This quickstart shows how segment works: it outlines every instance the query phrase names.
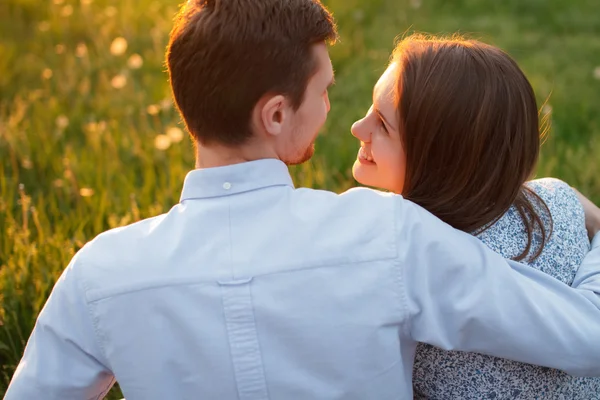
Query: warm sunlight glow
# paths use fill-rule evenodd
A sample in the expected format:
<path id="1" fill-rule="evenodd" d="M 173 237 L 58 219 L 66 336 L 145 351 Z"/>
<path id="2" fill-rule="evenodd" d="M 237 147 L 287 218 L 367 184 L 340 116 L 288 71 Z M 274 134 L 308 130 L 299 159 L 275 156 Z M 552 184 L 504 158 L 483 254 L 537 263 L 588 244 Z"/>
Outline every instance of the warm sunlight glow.
<path id="1" fill-rule="evenodd" d="M 45 80 L 51 79 L 53 75 L 53 71 L 51 69 L 47 68 L 45 68 L 42 72 L 42 78 Z"/>
<path id="2" fill-rule="evenodd" d="M 113 6 L 110 6 L 105 9 L 104 13 L 106 17 L 111 18 L 115 16 L 118 12 L 117 8 Z"/>
<path id="3" fill-rule="evenodd" d="M 69 120 L 67 116 L 63 115 L 59 115 L 56 119 L 55 123 L 56 123 L 57 128 L 61 129 L 62 130 L 66 128 L 69 124 Z"/>
<path id="4" fill-rule="evenodd" d="M 160 108 L 165 111 L 171 109 L 173 106 L 173 102 L 170 97 L 165 99 L 163 99 L 160 103 Z"/>
<path id="5" fill-rule="evenodd" d="M 126 86 L 127 82 L 127 77 L 122 74 L 118 74 L 120 75 L 116 75 L 111 81 L 111 84 L 113 88 L 117 89 L 121 89 Z"/>
<path id="6" fill-rule="evenodd" d="M 112 42 L 110 47 L 110 51 L 112 55 L 117 56 L 123 55 L 126 51 L 128 46 L 127 40 L 125 38 L 121 37 L 116 37 Z"/>
<path id="7" fill-rule="evenodd" d="M 153 116 L 158 114 L 160 112 L 160 108 L 158 105 L 154 104 L 150 105 L 149 105 L 146 110 L 148 114 L 153 115 Z"/>
<path id="8" fill-rule="evenodd" d="M 171 139 L 168 135 L 160 134 L 155 137 L 155 139 L 154 144 L 156 149 L 161 150 L 166 150 L 170 147 L 171 143 Z"/>
<path id="9" fill-rule="evenodd" d="M 30 159 L 26 158 L 22 160 L 21 164 L 24 169 L 28 169 L 28 170 L 33 168 L 33 163 Z"/>
<path id="10" fill-rule="evenodd" d="M 77 46 L 76 51 L 75 53 L 77 57 L 82 58 L 86 56 L 88 52 L 88 51 L 87 47 L 85 43 L 79 43 Z"/>
<path id="11" fill-rule="evenodd" d="M 184 136 L 184 132 L 180 128 L 176 127 L 171 127 L 169 128 L 168 128 L 166 133 L 167 135 L 173 143 L 177 143 L 183 140 Z"/>
<path id="12" fill-rule="evenodd" d="M 137 70 L 143 66 L 143 58 L 137 53 L 130 56 L 127 63 L 128 67 L 133 70 Z"/>
<path id="13" fill-rule="evenodd" d="M 61 10 L 61 16 L 66 17 L 68 17 L 72 15 L 73 13 L 73 7 L 70 5 L 65 5 Z"/>
<path id="14" fill-rule="evenodd" d="M 94 190 L 91 188 L 81 188 L 79 192 L 81 197 L 90 197 L 94 195 Z"/>
<path id="15" fill-rule="evenodd" d="M 421 8 L 422 4 L 422 0 L 411 0 L 410 3 L 410 4 L 413 9 L 417 9 Z"/>
<path id="16" fill-rule="evenodd" d="M 43 21 L 38 24 L 38 28 L 40 32 L 45 32 L 49 31 L 49 30 L 51 26 L 49 22 L 47 21 Z"/>

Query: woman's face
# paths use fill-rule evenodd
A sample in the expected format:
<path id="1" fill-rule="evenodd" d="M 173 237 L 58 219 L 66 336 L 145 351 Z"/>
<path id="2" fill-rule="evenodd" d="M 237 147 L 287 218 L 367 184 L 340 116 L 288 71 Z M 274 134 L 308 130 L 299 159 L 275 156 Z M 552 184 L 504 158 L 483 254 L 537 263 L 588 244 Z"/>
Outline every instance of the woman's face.
<path id="1" fill-rule="evenodd" d="M 404 185 L 406 165 L 406 157 L 399 131 L 399 118 L 395 106 L 394 97 L 398 64 L 393 62 L 383 74 L 375 86 L 373 93 L 373 104 L 364 118 L 354 123 L 351 130 L 352 134 L 361 141 L 361 146 L 353 167 L 353 176 L 361 184 L 389 190 L 398 194 L 402 193 Z"/>

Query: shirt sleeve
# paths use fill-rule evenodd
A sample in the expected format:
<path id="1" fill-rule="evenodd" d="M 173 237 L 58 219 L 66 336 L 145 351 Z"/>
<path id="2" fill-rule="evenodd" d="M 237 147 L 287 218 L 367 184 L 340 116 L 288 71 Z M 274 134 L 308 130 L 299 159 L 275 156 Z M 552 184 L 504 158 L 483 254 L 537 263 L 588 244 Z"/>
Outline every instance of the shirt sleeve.
<path id="1" fill-rule="evenodd" d="M 36 324 L 27 344 L 24 355 L 17 368 L 5 395 L 5 400 L 46 399 L 50 400 L 69 399 L 102 399 L 114 383 L 114 378 L 107 365 L 98 342 L 93 320 L 88 308 L 85 296 L 78 280 L 78 256 L 76 255 L 56 283 L 51 294 L 39 315 Z"/>
<path id="2" fill-rule="evenodd" d="M 506 260 L 472 236 L 452 228 L 412 202 L 399 199 L 398 226 L 399 265 L 401 270 L 405 304 L 408 315 L 407 333 L 413 340 L 428 343 L 443 349 L 475 352 L 563 370 L 573 375 L 586 376 L 600 376 L 600 250 L 600 237 L 596 237 L 596 245 L 585 261 L 577 288 L 570 287 L 544 273 L 516 262 Z"/>
<path id="3" fill-rule="evenodd" d="M 598 296 L 600 297 L 600 273 L 598 272 L 600 269 L 600 233 L 597 233 L 593 239 L 591 245 L 591 250 L 587 255 L 579 268 L 573 283 L 573 287 L 594 292 Z"/>

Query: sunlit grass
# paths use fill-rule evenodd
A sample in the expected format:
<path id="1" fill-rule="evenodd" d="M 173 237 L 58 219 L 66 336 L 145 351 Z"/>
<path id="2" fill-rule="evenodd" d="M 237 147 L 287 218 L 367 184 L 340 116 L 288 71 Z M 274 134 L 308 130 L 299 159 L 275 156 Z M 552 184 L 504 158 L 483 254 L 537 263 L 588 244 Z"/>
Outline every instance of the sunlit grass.
<path id="1" fill-rule="evenodd" d="M 0 251 L 0 395 L 4 391 L 38 314 L 55 280 L 75 252 L 87 241 L 102 231 L 167 211 L 178 200 L 183 179 L 194 164 L 192 148 L 171 101 L 164 66 L 164 51 L 177 3 L 165 0 L 51 0 L 5 0 L 0 2 Z M 600 201 L 600 26 L 597 22 L 596 0 L 510 0 L 499 2 L 480 0 L 445 1 L 441 0 L 327 0 L 340 25 L 342 43 L 331 50 L 338 82 L 331 92 L 332 110 L 312 163 L 293 168 L 296 184 L 341 191 L 355 185 L 349 172 L 358 147 L 349 132 L 350 125 L 369 109 L 372 87 L 385 66 L 396 36 L 410 30 L 440 33 L 463 32 L 504 48 L 518 60 L 536 89 L 540 105 L 548 100 L 543 112 L 551 117 L 553 127 L 542 154 L 538 175 L 552 175 L 563 179 Z"/>

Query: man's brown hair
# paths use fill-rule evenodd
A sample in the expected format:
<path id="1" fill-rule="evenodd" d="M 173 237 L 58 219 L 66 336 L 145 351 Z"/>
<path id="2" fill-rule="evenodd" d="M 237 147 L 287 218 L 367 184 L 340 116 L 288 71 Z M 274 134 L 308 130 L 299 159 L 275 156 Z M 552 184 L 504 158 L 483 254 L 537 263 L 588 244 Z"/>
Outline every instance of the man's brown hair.
<path id="1" fill-rule="evenodd" d="M 252 110 L 262 96 L 268 93 L 282 94 L 288 97 L 296 110 L 300 107 L 308 82 L 318 67 L 311 51 L 312 45 L 321 42 L 334 42 L 338 37 L 332 16 L 318 0 L 189 0 L 181 9 L 171 33 L 167 54 L 167 61 L 174 98 L 189 131 L 196 140 L 204 144 L 215 143 L 231 146 L 242 144 L 253 135 L 250 124 Z"/>
<path id="2" fill-rule="evenodd" d="M 394 52 L 393 61 L 399 63 L 396 98 L 400 121 L 400 132 L 407 157 L 404 197 L 422 206 L 455 228 L 472 233 L 481 232 L 501 218 L 513 204 L 525 224 L 528 241 L 523 251 L 515 259 L 538 258 L 552 230 L 552 219 L 548 208 L 542 199 L 524 184 L 532 175 L 538 160 L 540 144 L 540 126 L 535 96 L 531 85 L 516 63 L 500 49 L 474 40 L 432 38 L 416 34 L 401 41 Z M 533 250 L 533 236 L 540 233 L 541 245 Z M 541 217 L 546 214 L 551 224 L 546 228 Z"/>

